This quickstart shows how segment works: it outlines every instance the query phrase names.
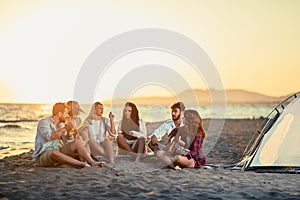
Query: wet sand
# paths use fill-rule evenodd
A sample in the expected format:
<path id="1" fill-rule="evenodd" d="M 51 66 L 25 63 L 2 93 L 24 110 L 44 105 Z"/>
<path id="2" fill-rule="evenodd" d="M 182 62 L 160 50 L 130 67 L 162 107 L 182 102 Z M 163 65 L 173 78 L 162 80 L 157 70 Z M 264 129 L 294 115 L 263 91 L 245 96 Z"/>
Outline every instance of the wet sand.
<path id="1" fill-rule="evenodd" d="M 105 199 L 109 198 L 128 199 L 134 198 L 141 199 L 227 199 L 300 199 L 300 176 L 297 174 L 286 174 L 264 173 L 233 171 L 221 168 L 213 169 L 185 169 L 177 171 L 166 168 L 153 157 L 149 156 L 145 156 L 142 163 L 135 163 L 125 158 L 119 157 L 118 161 L 114 167 L 109 165 L 103 168 L 90 168 L 78 169 L 62 166 L 54 168 L 46 168 L 36 167 L 34 160 L 31 159 L 32 151 L 15 156 L 7 157 L 0 160 L 0 199 L 67 199 L 71 198 L 76 199 Z M 207 160 L 208 164 L 220 166 L 224 166 L 233 164 L 239 161 L 243 151 L 254 133 L 261 120 L 226 120 L 221 134 L 216 144 L 211 151 L 207 152 Z M 148 132 L 151 133 L 161 123 L 152 123 L 147 125 Z M 208 127 L 210 120 L 204 120 L 204 127 Z M 208 133 L 217 137 L 219 133 L 210 132 Z"/>

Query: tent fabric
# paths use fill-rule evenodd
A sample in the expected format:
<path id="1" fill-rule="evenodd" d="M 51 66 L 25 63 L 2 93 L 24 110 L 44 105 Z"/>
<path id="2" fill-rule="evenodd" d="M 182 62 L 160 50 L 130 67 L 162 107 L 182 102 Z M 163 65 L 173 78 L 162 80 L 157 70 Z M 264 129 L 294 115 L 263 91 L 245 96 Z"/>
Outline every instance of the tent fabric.
<path id="1" fill-rule="evenodd" d="M 271 120 L 272 124 L 268 123 L 263 124 L 263 130 L 265 129 L 267 131 L 257 132 L 259 133 L 256 138 L 252 141 L 251 146 L 246 150 L 248 154 L 246 154 L 241 162 L 236 165 L 237 166 L 242 167 L 243 170 L 247 170 L 264 169 L 265 172 L 267 168 L 268 169 L 281 168 L 281 169 L 286 168 L 290 170 L 292 168 L 300 168 L 300 96 L 300 92 L 298 92 L 288 98 L 276 107 L 272 113 L 277 110 L 277 114 L 274 120 L 268 119 L 269 123 Z M 281 111 L 278 110 L 281 108 Z"/>
<path id="2" fill-rule="evenodd" d="M 300 101 L 297 100 L 291 104 L 284 111 L 277 120 L 275 124 L 274 124 L 263 138 L 261 143 L 249 167 L 260 166 L 293 166 L 295 167 L 300 166 L 300 153 L 299 149 L 300 133 Z"/>

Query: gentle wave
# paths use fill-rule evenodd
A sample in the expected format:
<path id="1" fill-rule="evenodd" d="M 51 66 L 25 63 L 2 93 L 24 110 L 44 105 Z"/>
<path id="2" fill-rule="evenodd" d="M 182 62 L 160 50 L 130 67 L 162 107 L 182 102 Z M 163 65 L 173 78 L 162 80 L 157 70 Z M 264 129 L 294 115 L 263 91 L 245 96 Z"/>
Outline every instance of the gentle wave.
<path id="1" fill-rule="evenodd" d="M 33 128 L 31 126 L 27 126 L 18 124 L 5 124 L 7 125 L 0 126 L 1 129 L 27 129 L 31 130 Z"/>
<path id="2" fill-rule="evenodd" d="M 0 150 L 2 150 L 10 148 L 10 146 L 0 146 Z"/>
<path id="3" fill-rule="evenodd" d="M 11 123 L 26 122 L 36 122 L 39 120 L 35 119 L 23 119 L 9 120 L 2 119 L 2 121 L 0 118 L 0 123 Z"/>

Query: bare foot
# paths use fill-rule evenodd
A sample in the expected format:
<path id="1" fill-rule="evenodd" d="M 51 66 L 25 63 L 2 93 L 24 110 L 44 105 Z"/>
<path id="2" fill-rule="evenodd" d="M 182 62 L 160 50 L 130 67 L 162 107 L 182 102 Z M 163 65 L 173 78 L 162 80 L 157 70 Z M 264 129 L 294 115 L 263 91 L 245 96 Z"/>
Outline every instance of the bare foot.
<path id="1" fill-rule="evenodd" d="M 90 167 L 92 166 L 87 163 L 85 163 L 84 167 Z"/>
<path id="2" fill-rule="evenodd" d="M 105 167 L 112 168 L 116 168 L 116 163 L 109 163 L 105 164 Z"/>
<path id="3" fill-rule="evenodd" d="M 100 168 L 104 167 L 105 163 L 106 162 L 95 162 L 90 165 L 93 167 L 102 167 Z"/>
<path id="4" fill-rule="evenodd" d="M 104 167 L 106 163 L 105 162 L 101 162 L 97 165 L 102 168 L 103 167 Z"/>

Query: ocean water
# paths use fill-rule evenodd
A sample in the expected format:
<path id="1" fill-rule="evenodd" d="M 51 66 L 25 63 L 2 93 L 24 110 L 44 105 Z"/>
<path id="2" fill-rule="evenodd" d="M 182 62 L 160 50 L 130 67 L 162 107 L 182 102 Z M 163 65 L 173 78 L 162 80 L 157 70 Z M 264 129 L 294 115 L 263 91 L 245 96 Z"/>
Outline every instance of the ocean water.
<path id="1" fill-rule="evenodd" d="M 6 156 L 22 153 L 34 148 L 34 142 L 38 120 L 43 117 L 51 115 L 52 105 L 48 104 L 0 104 L 0 159 Z M 223 116 L 217 112 L 213 113 L 211 105 L 202 105 L 198 107 L 188 106 L 186 107 L 190 109 L 196 109 L 200 114 L 203 119 L 208 118 L 221 118 L 225 117 L 227 119 L 248 119 L 266 117 L 273 109 L 277 105 L 271 104 L 230 104 L 225 106 L 225 116 Z M 170 110 L 168 107 L 159 105 L 138 106 L 140 117 L 146 122 L 158 122 L 170 119 Z M 114 107 L 104 107 L 104 116 L 108 116 L 108 113 L 111 111 L 116 115 L 116 122 L 120 120 L 122 115 L 122 106 L 116 106 Z M 83 120 L 88 114 L 91 105 L 85 104 L 80 106 L 86 113 L 80 115 Z M 218 110 L 218 106 L 216 106 L 214 110 Z"/>

